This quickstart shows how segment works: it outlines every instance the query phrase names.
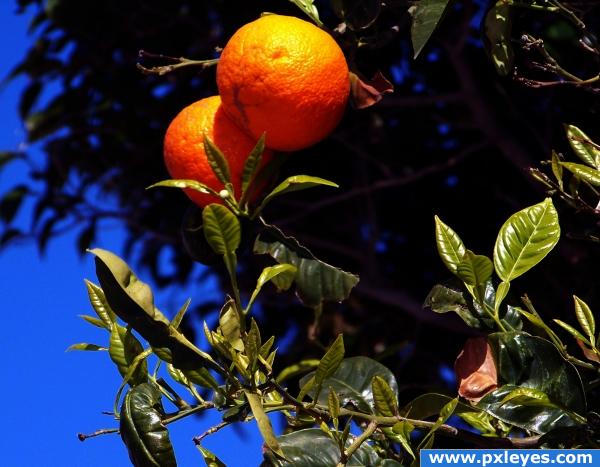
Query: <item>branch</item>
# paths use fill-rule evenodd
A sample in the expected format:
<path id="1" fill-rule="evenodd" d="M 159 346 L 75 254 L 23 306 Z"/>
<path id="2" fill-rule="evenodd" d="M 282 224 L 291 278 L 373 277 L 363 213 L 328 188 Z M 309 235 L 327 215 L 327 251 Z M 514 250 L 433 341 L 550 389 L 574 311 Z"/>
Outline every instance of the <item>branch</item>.
<path id="1" fill-rule="evenodd" d="M 354 441 L 347 449 L 343 451 L 339 462 L 336 467 L 345 467 L 349 459 L 351 458 L 355 451 L 359 449 L 363 442 L 364 442 L 377 430 L 378 426 L 376 422 L 372 421 L 367 427 L 360 435 L 356 437 Z"/>

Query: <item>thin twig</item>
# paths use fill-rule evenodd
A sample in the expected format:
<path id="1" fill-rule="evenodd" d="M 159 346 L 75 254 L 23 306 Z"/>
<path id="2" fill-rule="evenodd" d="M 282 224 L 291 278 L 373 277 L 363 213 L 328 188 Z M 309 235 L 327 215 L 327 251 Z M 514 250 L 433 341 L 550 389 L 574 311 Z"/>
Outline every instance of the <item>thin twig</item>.
<path id="1" fill-rule="evenodd" d="M 107 434 L 119 433 L 119 429 L 115 428 L 110 428 L 112 429 L 100 429 L 94 432 L 89 434 L 79 433 L 77 435 L 78 439 L 83 442 L 84 441 L 89 438 L 91 438 Z"/>
<path id="2" fill-rule="evenodd" d="M 223 428 L 229 425 L 231 422 L 222 422 L 210 428 L 200 435 L 197 436 L 193 438 L 193 441 L 195 445 L 200 445 L 203 439 L 210 435 L 211 435 L 217 432 Z"/>
<path id="3" fill-rule="evenodd" d="M 356 437 L 354 441 L 347 449 L 343 451 L 339 462 L 336 467 L 345 467 L 349 459 L 351 458 L 355 451 L 359 449 L 363 442 L 364 442 L 376 431 L 378 426 L 375 421 L 371 421 L 367 427 L 360 435 Z"/>

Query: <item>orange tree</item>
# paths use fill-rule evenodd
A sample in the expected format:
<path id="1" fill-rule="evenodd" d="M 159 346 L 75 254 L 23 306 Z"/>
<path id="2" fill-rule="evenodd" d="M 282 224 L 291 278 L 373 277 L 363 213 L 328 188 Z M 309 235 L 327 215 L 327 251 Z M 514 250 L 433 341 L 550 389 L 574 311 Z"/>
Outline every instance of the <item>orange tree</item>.
<path id="1" fill-rule="evenodd" d="M 434 221 L 438 254 L 452 279 L 431 289 L 424 302 L 435 313 L 455 312 L 476 337 L 467 340 L 454 365 L 459 385 L 442 393 L 409 386 L 405 375 L 398 385 L 398 348 L 389 343 L 400 336 L 387 317 L 374 322 L 382 325 L 365 340 L 372 351 L 361 351 L 361 333 L 349 319 L 336 328 L 332 303 L 344 301 L 347 314 L 375 314 L 356 298 L 358 276 L 321 261 L 297 240 L 265 220 L 284 194 L 320 185 L 337 186 L 320 177 L 284 176 L 297 162 L 292 161 L 281 170 L 280 183 L 255 199 L 243 195 L 260 183 L 264 140 L 256 137 L 266 127 L 241 120 L 239 129 L 253 133 L 255 145 L 244 159 L 239 186 L 228 161 L 232 154 L 205 134 L 199 147 L 213 173 L 156 183 L 221 198 L 221 204 L 207 204 L 185 232 L 189 252 L 204 261 L 223 259 L 226 291 L 216 328 L 203 327 L 211 352 L 201 351 L 181 328 L 188 302 L 170 319 L 156 308 L 150 288 L 138 279 L 124 261 L 104 250 L 94 249 L 99 284 L 87 283 L 96 317 L 85 318 L 110 333 L 109 345 L 75 344 L 74 350 L 107 350 L 124 379 L 115 399 L 114 416 L 135 465 L 175 465 L 166 426 L 184 417 L 208 410 L 221 410 L 223 422 L 194 439 L 208 465 L 219 465 L 220 460 L 201 445 L 205 437 L 234 423 L 257 422 L 266 444 L 265 462 L 275 465 L 394 465 L 411 463 L 420 449 L 447 440 L 479 446 L 596 446 L 598 423 L 595 402 L 599 355 L 592 302 L 579 292 L 588 281 L 585 267 L 579 275 L 573 303 L 574 318 L 550 320 L 551 312 L 539 313 L 533 302 L 551 303 L 552 295 L 544 281 L 532 282 L 532 299 L 522 293 L 522 277 L 554 249 L 560 239 L 559 215 L 550 197 L 518 211 L 525 203 L 514 203 L 512 216 L 486 204 L 484 188 L 505 186 L 514 173 L 488 169 L 461 209 L 442 209 Z M 558 2 L 501 2 L 488 4 L 482 20 L 491 68 L 525 86 L 594 95 L 597 90 L 597 47 L 581 18 L 595 6 L 577 12 Z M 350 76 L 355 107 L 364 107 L 377 102 L 391 87 L 373 68 L 377 52 L 409 28 L 415 55 L 419 55 L 444 11 L 445 2 L 422 0 L 412 5 L 402 2 L 334 1 L 329 12 L 341 21 L 331 33 L 341 42 L 353 72 Z M 598 144 L 577 125 L 567 125 L 566 137 L 557 131 L 564 149 L 553 154 L 546 171 L 534 169 L 535 180 L 588 216 L 596 216 L 598 173 Z M 294 289 L 302 304 L 313 311 L 302 320 L 313 359 L 281 362 L 274 352 L 275 339 L 267 320 L 259 324 L 253 316 L 258 297 L 268 291 L 270 281 L 280 290 Z M 453 63 L 463 94 L 428 99 L 437 108 L 467 96 L 473 122 L 515 165 L 528 164 L 517 138 L 493 120 L 495 105 L 481 106 L 481 75 L 474 75 L 461 49 L 470 38 L 467 27 L 459 37 L 448 38 L 447 57 Z M 444 164 L 358 187 L 359 193 L 367 194 L 447 169 L 469 155 L 482 156 L 483 143 L 470 140 L 468 131 L 455 143 L 468 148 Z M 379 240 L 370 230 L 394 217 L 415 226 L 420 218 L 407 219 L 391 209 L 432 214 L 418 196 L 381 200 L 385 215 L 362 226 L 376 254 Z M 419 118 L 393 122 L 372 111 L 366 137 L 358 119 L 347 127 L 377 149 L 384 127 L 418 129 Z M 72 102 L 62 95 L 46 112 L 29 116 L 32 138 L 53 132 Z M 341 157 L 366 160 L 387 175 L 390 171 L 389 156 L 400 157 L 423 141 L 416 130 L 410 137 L 411 144 L 384 153 L 380 161 L 355 143 Z M 171 60 L 143 70 L 160 76 L 177 69 L 211 65 L 216 60 L 188 60 L 143 54 L 144 59 Z M 65 2 L 50 2 L 37 19 L 39 25 L 48 17 L 73 29 Z M 326 30 L 328 22 L 311 1 L 294 1 L 312 22 Z M 308 213 L 332 202 L 326 198 L 309 198 L 290 215 L 303 220 Z M 239 260 L 260 264 L 250 253 L 272 258 L 272 263 L 237 277 Z M 288 431 L 279 437 L 272 431 L 268 414 L 279 411 L 288 422 Z M 569 233 L 594 242 L 594 229 L 577 232 L 578 222 L 571 222 Z M 42 85 L 33 82 L 24 100 L 24 114 Z M 391 293 L 397 303 L 407 299 L 389 289 L 374 289 L 379 301 Z M 43 247 L 56 221 L 46 220 L 40 236 Z M 344 175 L 344 162 L 332 164 L 329 179 Z M 448 420 L 455 414 L 477 432 L 467 431 Z M 403 83 L 403 66 L 390 68 L 394 82 Z M 491 241 L 495 214 L 507 218 Z M 8 199 L 11 210 L 27 191 L 21 188 Z M 468 23 L 472 17 L 452 7 L 447 13 Z M 410 278 L 422 263 L 404 266 L 404 277 Z M 464 339 L 440 341 L 457 352 Z M 432 371 L 427 359 L 414 358 L 412 363 Z M 465 245 L 457 230 L 466 238 L 467 225 L 476 231 Z M 394 371 L 367 356 L 377 353 Z M 352 420 L 362 429 L 359 435 L 349 434 Z M 445 194 L 436 192 L 430 201 L 436 207 Z M 166 413 L 161 400 L 167 398 L 175 408 Z M 41 203 L 40 212 L 53 201 L 52 192 Z M 148 358 L 158 362 L 156 371 L 148 371 Z M 63 212 L 79 204 L 77 199 L 62 206 Z M 347 222 L 339 227 L 344 234 L 354 231 Z M 286 307 L 292 300 L 283 294 L 278 300 Z M 343 213 L 357 218 L 355 205 Z M 453 231 L 456 215 L 465 224 Z M 379 108 L 396 99 L 396 95 L 383 99 Z M 85 175 L 85 163 L 77 160 L 77 168 Z M 106 177 L 106 188 L 120 180 Z M 590 251 L 593 259 L 594 249 L 583 245 L 577 251 Z M 328 223 L 319 222 L 316 229 L 320 234 Z M 39 57 L 33 54 L 28 59 L 40 66 Z M 384 254 L 395 242 L 383 242 Z M 218 180 L 218 193 L 207 177 Z M 4 240 L 19 234 L 8 229 Z M 430 311 L 419 314 L 438 321 Z M 460 111 L 452 124 L 461 126 Z M 27 60 L 17 72 L 29 70 Z M 451 86 L 445 76 L 439 86 Z M 497 186 L 482 183 L 497 178 Z M 362 298 L 374 287 L 362 288 Z M 283 215 L 278 225 L 290 224 Z M 413 105 L 409 95 L 402 105 Z M 568 117 L 569 102 L 562 103 Z M 554 252 L 545 262 L 556 261 Z M 89 242 L 89 230 L 81 243 Z M 353 198 L 352 192 L 337 196 Z M 356 63 L 364 64 L 360 75 Z"/>

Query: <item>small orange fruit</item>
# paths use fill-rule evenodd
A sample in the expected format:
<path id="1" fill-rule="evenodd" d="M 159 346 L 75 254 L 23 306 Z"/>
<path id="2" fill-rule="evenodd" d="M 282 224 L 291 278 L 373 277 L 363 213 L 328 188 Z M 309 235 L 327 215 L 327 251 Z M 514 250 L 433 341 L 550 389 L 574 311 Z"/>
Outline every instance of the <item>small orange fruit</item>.
<path id="1" fill-rule="evenodd" d="M 344 112 L 350 91 L 349 72 L 343 52 L 331 36 L 312 24 L 294 17 L 275 15 L 266 15 L 242 27 L 233 35 L 224 48 L 217 66 L 217 83 L 225 111 L 233 121 L 255 139 L 266 131 L 266 145 L 273 149 L 284 151 L 298 150 L 316 143 L 328 135 L 338 124 Z"/>
<path id="2" fill-rule="evenodd" d="M 203 143 L 205 135 L 222 151 L 229 164 L 231 179 L 236 197 L 240 197 L 243 168 L 248 155 L 257 143 L 234 124 L 224 112 L 221 105 L 221 100 L 219 96 L 213 96 L 198 101 L 183 109 L 173 120 L 167 130 L 164 141 L 164 158 L 167 169 L 173 179 L 191 179 L 201 182 L 219 193 L 225 187 L 215 176 L 207 159 Z M 215 196 L 201 193 L 187 188 L 186 193 L 193 202 L 202 207 L 212 203 L 221 203 L 221 199 Z M 266 163 L 272 156 L 271 151 L 267 150 L 263 154 L 262 164 Z"/>

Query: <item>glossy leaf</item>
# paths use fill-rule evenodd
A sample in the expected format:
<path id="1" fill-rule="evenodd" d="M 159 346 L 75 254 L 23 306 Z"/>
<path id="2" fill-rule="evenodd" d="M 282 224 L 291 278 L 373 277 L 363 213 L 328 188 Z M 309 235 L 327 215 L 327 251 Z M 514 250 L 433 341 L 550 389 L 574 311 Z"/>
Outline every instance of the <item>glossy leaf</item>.
<path id="1" fill-rule="evenodd" d="M 272 281 L 278 276 L 283 274 L 288 276 L 288 280 L 291 282 L 295 276 L 297 271 L 296 267 L 290 264 L 280 264 L 278 265 L 264 268 L 257 281 L 255 289 L 252 294 L 245 311 L 248 313 L 262 288 L 267 282 Z"/>
<path id="2" fill-rule="evenodd" d="M 329 467 L 338 465 L 340 454 L 340 450 L 337 444 L 325 433 L 319 429 L 311 428 L 297 431 L 278 437 L 279 444 L 288 461 L 284 461 L 265 454 L 272 466 L 277 467 Z M 382 461 L 377 455 L 374 449 L 367 443 L 363 443 L 357 451 L 352 455 L 347 464 L 349 466 L 365 466 L 382 467 Z M 348 447 L 354 439 L 351 435 L 344 446 Z"/>
<path id="3" fill-rule="evenodd" d="M 258 395 L 246 390 L 244 392 L 258 426 L 260 432 L 267 446 L 277 457 L 285 459 L 286 457 L 280 446 L 278 441 L 275 435 L 269 418 L 265 412 L 260 398 Z"/>
<path id="4" fill-rule="evenodd" d="M 159 187 L 164 187 L 184 189 L 188 189 L 196 191 L 203 194 L 210 194 L 217 197 L 220 197 L 219 193 L 214 190 L 206 185 L 202 183 L 195 180 L 187 179 L 177 179 L 173 180 L 172 179 L 168 180 L 165 180 L 154 184 L 148 187 L 148 189 Z"/>
<path id="5" fill-rule="evenodd" d="M 257 174 L 260 168 L 262 157 L 265 147 L 265 133 L 263 133 L 250 153 L 245 161 L 242 176 L 242 182 L 241 184 L 242 192 L 241 196 L 245 196 L 247 191 L 254 181 Z"/>
<path id="6" fill-rule="evenodd" d="M 307 189 L 318 186 L 326 186 L 338 188 L 338 185 L 333 182 L 317 177 L 302 175 L 298 175 L 289 177 L 272 190 L 262 201 L 258 209 L 259 212 L 263 210 L 266 205 L 274 198 L 283 194 Z"/>
<path id="7" fill-rule="evenodd" d="M 340 302 L 348 298 L 352 289 L 359 281 L 358 276 L 344 271 L 321 261 L 314 257 L 310 251 L 301 245 L 292 237 L 285 236 L 280 230 L 271 225 L 265 225 L 265 231 L 255 240 L 254 249 L 255 254 L 268 254 L 280 264 L 291 264 L 297 268 L 295 280 L 297 294 L 304 304 L 309 307 L 317 307 L 324 301 Z"/>
<path id="8" fill-rule="evenodd" d="M 571 364 L 565 361 L 556 347 L 547 340 L 521 332 L 491 334 L 488 338 L 494 352 L 499 378 L 504 385 L 486 396 L 479 402 L 478 406 L 505 422 L 539 433 L 543 433 L 560 426 L 571 426 L 576 423 L 570 415 L 562 409 L 533 406 L 525 406 L 511 402 L 502 403 L 505 397 L 517 387 L 528 388 L 543 392 L 556 407 L 562 407 L 573 413 L 586 414 L 586 400 L 581 380 L 577 371 Z"/>
<path id="9" fill-rule="evenodd" d="M 491 261 L 488 257 L 481 255 L 476 255 L 468 249 L 462 260 L 457 266 L 456 275 L 467 284 L 470 285 L 475 286 L 483 284 L 491 277 L 493 270 L 493 266 Z"/>
<path id="10" fill-rule="evenodd" d="M 224 184 L 224 186 L 231 186 L 231 175 L 229 166 L 226 157 L 218 147 L 205 135 L 203 139 L 203 142 L 206 158 L 213 172 L 218 180 Z"/>
<path id="11" fill-rule="evenodd" d="M 375 376 L 372 381 L 372 389 L 373 397 L 376 413 L 385 416 L 394 416 L 398 414 L 398 408 L 396 395 L 385 380 L 380 376 Z"/>
<path id="12" fill-rule="evenodd" d="M 566 125 L 566 131 L 570 146 L 578 157 L 590 167 L 600 169 L 600 150 L 596 144 L 582 131 L 577 127 L 573 125 Z"/>
<path id="13" fill-rule="evenodd" d="M 178 368 L 183 370 L 194 369 L 207 365 L 216 370 L 221 369 L 210 356 L 196 347 L 184 336 L 169 325 L 169 321 L 154 305 L 153 295 L 149 286 L 138 279 L 125 262 L 115 255 L 105 250 L 95 249 L 90 251 L 95 255 L 96 272 L 107 301 L 111 309 L 122 319 L 136 330 L 152 346 L 159 357 Z"/>
<path id="14" fill-rule="evenodd" d="M 409 10 L 412 16 L 411 37 L 415 58 L 419 55 L 435 30 L 443 15 L 450 0 L 419 0 L 419 2 Z"/>
<path id="15" fill-rule="evenodd" d="M 130 331 L 116 323 L 113 323 L 111 330 L 109 350 L 109 354 L 111 359 L 117 366 L 121 376 L 125 377 L 129 372 L 130 367 L 136 357 L 144 351 L 142 344 L 137 339 Z M 147 364 L 144 360 L 134 372 L 131 376 L 131 379 L 127 381 L 132 387 L 142 383 L 146 382 L 148 378 Z"/>
<path id="16" fill-rule="evenodd" d="M 331 0 L 331 5 L 338 18 L 345 22 L 351 30 L 357 31 L 368 28 L 376 21 L 381 11 L 382 4 L 382 0 Z"/>
<path id="17" fill-rule="evenodd" d="M 322 382 L 323 389 L 318 398 L 318 404 L 327 405 L 329 388 L 333 389 L 338 395 L 342 407 L 352 404 L 365 413 L 375 413 L 375 406 L 372 388 L 372 381 L 375 376 L 379 376 L 385 380 L 397 399 L 398 387 L 395 377 L 388 368 L 376 361 L 365 357 L 351 357 L 343 360 L 338 369 L 329 377 Z M 300 387 L 304 386 L 314 376 L 314 372 L 303 377 L 300 381 Z M 315 393 L 313 389 L 309 394 L 314 397 Z"/>
<path id="18" fill-rule="evenodd" d="M 508 283 L 526 272 L 538 263 L 554 248 L 560 237 L 560 229 L 557 212 L 552 203 L 551 199 L 547 198 L 542 202 L 513 214 L 504 224 L 501 228 L 497 239 L 494 251 L 494 265 L 499 278 Z"/>
<path id="19" fill-rule="evenodd" d="M 104 351 L 109 350 L 105 347 L 103 347 L 95 344 L 83 343 L 78 343 L 72 345 L 68 347 L 66 351 Z"/>
<path id="20" fill-rule="evenodd" d="M 152 383 L 145 383 L 131 389 L 126 395 L 120 413 L 120 434 L 127 447 L 131 461 L 135 467 L 176 467 L 177 464 L 167 429 L 162 422 L 164 411 L 161 401 L 161 393 L 158 387 Z"/>
<path id="21" fill-rule="evenodd" d="M 595 345 L 595 332 L 596 332 L 594 315 L 588 305 L 582 300 L 576 296 L 574 296 L 575 306 L 575 313 L 578 321 L 581 327 L 584 331 L 588 337 L 592 345 Z"/>
<path id="22" fill-rule="evenodd" d="M 86 287 L 89 299 L 92 306 L 98 316 L 107 326 L 109 330 L 113 324 L 117 320 L 115 313 L 110 309 L 103 290 L 98 286 L 90 281 L 85 280 Z"/>
<path id="23" fill-rule="evenodd" d="M 589 340 L 580 332 L 576 329 L 570 325 L 558 319 L 554 319 L 553 321 L 574 337 L 579 340 L 588 344 L 589 345 L 591 344 Z"/>
<path id="24" fill-rule="evenodd" d="M 224 255 L 233 254 L 240 244 L 241 238 L 241 228 L 240 223 L 236 216 L 226 207 L 218 204 L 210 204 L 204 208 L 202 213 L 203 221 L 203 231 L 207 241 L 215 252 L 220 255 Z"/>
<path id="25" fill-rule="evenodd" d="M 502 76 L 507 76 L 513 71 L 514 53 L 511 42 L 512 28 L 511 15 L 511 8 L 509 4 L 503 0 L 499 0 L 489 9 L 485 17 L 484 24 L 485 40 L 486 49 L 492 60 L 496 71 Z"/>
<path id="26" fill-rule="evenodd" d="M 600 186 L 600 171 L 586 166 L 581 164 L 566 162 L 561 162 L 561 165 L 572 173 L 577 177 L 582 180 L 592 185 L 596 186 Z"/>
<path id="27" fill-rule="evenodd" d="M 436 215 L 435 218 L 435 229 L 437 249 L 440 257 L 446 266 L 452 273 L 456 273 L 459 265 L 461 263 L 466 251 L 466 249 L 458 234 L 447 225 L 442 222 Z"/>

